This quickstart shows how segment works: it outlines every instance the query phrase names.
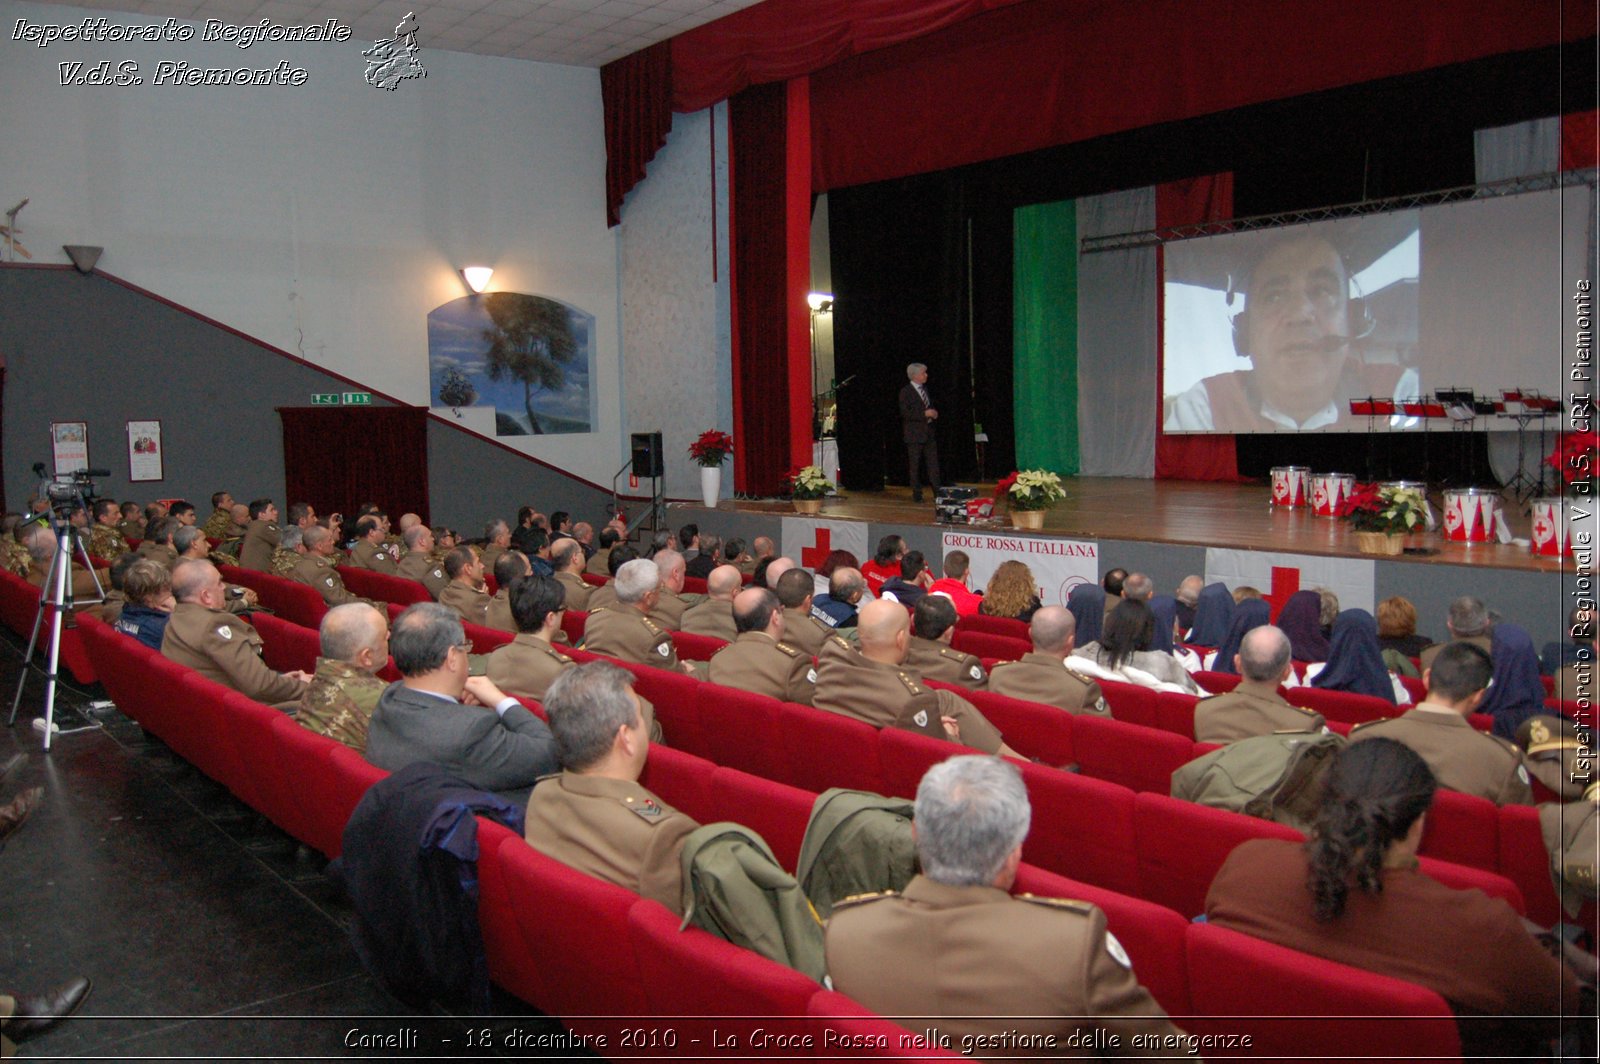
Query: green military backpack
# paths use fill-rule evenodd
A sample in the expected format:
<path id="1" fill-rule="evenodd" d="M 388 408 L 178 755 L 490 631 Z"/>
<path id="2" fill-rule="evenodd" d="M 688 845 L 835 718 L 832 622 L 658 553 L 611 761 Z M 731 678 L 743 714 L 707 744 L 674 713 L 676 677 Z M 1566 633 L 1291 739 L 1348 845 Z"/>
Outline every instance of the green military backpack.
<path id="1" fill-rule="evenodd" d="M 685 841 L 681 857 L 684 917 L 683 928 L 693 924 L 716 936 L 799 971 L 821 983 L 826 973 L 822 924 L 794 878 L 780 866 L 765 841 L 747 827 L 729 822 L 717 822 L 697 828 Z"/>
<path id="2" fill-rule="evenodd" d="M 903 889 L 917 871 L 917 859 L 912 831 L 914 803 L 908 799 L 888 797 L 865 791 L 833 788 L 817 796 L 800 851 L 796 877 L 819 914 L 826 920 L 836 902 L 857 894 Z"/>
<path id="3" fill-rule="evenodd" d="M 1283 733 L 1241 739 L 1183 765 L 1172 774 L 1171 797 L 1269 820 L 1307 832 L 1315 819 L 1321 797 L 1322 777 L 1336 754 L 1346 745 L 1346 740 L 1336 733 Z"/>

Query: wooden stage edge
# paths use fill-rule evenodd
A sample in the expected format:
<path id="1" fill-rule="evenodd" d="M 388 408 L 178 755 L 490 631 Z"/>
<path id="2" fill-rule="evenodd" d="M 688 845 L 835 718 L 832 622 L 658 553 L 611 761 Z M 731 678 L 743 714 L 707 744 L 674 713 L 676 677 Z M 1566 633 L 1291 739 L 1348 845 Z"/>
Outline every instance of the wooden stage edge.
<path id="1" fill-rule="evenodd" d="M 1465 544 L 1445 541 L 1441 533 L 1413 534 L 1406 543 L 1437 552 L 1388 556 L 1362 554 L 1346 521 L 1315 516 L 1307 509 L 1287 510 L 1270 506 L 1270 490 L 1264 485 L 1083 477 L 1063 480 L 1067 497 L 1047 512 L 1041 532 L 1017 531 L 1005 515 L 993 523 L 942 526 L 934 517 L 932 502 L 913 503 L 907 488 L 890 487 L 881 492 L 843 490 L 827 500 L 819 517 L 884 525 L 1098 540 L 1126 540 L 1177 545 L 1229 548 L 1556 574 L 1575 571 L 1572 561 L 1533 555 L 1525 544 Z M 723 500 L 715 511 L 770 517 L 796 516 L 788 501 Z M 1504 510 L 1515 537 L 1528 539 L 1530 518 L 1523 506 L 1508 499 Z M 674 502 L 669 512 L 707 511 L 700 503 Z M 1436 492 L 1428 496 L 1436 516 L 1442 515 L 1442 496 Z M 965 483 L 991 497 L 994 483 Z M 709 531 L 705 518 L 695 518 Z M 668 517 L 674 526 L 683 519 Z"/>

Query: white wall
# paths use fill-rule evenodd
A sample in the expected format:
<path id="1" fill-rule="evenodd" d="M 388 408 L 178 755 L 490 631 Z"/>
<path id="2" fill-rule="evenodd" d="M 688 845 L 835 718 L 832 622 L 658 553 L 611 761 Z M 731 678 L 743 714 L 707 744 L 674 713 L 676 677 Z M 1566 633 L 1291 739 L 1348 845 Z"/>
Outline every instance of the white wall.
<path id="1" fill-rule="evenodd" d="M 712 110 L 676 116 L 666 144 L 648 165 L 646 178 L 629 193 L 621 213 L 622 315 L 626 361 L 631 370 L 625 396 L 628 431 L 663 431 L 666 494 L 673 497 L 699 498 L 699 470 L 688 457 L 687 446 L 707 428 L 733 432 L 732 422 L 728 231 L 727 106 L 715 107 L 716 161 L 713 167 L 711 144 Z M 732 494 L 732 460 L 724 464 L 723 497 Z"/>
<path id="2" fill-rule="evenodd" d="M 426 9 L 419 11 L 421 54 L 428 75 L 387 92 L 364 83 L 363 38 L 341 43 L 258 43 L 244 50 L 222 42 L 54 43 L 44 48 L 11 38 L 18 19 L 44 24 L 76 23 L 92 14 L 117 22 L 149 23 L 151 18 L 0 0 L 0 211 L 28 197 L 18 225 L 35 261 L 66 262 L 61 244 L 104 245 L 100 269 L 408 403 L 428 403 L 426 314 L 464 292 L 455 268 L 473 262 L 496 267 L 492 289 L 548 295 L 596 315 L 596 372 L 601 414 L 595 434 L 502 440 L 593 481 L 608 484 L 625 451 L 617 241 L 604 218 L 604 145 L 598 70 L 451 53 L 429 47 Z M 161 59 L 215 67 L 271 67 L 282 59 L 309 72 L 300 86 L 157 86 L 152 80 Z M 58 63 L 137 62 L 144 85 L 60 86 Z"/>

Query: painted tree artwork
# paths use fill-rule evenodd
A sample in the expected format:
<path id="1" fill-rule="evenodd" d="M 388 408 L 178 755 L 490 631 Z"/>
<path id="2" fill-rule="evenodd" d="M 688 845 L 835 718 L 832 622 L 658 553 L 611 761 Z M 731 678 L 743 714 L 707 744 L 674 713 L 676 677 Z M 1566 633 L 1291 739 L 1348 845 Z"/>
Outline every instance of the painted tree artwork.
<path id="1" fill-rule="evenodd" d="M 486 406 L 493 409 L 493 434 L 500 437 L 590 432 L 594 421 L 592 393 L 594 317 L 567 304 L 541 296 L 498 292 L 460 298 L 435 309 L 428 317 L 431 403 L 436 407 L 449 407 L 459 419 Z"/>

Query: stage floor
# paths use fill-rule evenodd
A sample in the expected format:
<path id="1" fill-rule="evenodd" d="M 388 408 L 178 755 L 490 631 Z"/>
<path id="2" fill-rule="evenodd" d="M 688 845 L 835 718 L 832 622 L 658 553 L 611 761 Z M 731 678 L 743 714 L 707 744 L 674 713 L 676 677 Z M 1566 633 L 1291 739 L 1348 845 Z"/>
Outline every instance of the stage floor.
<path id="1" fill-rule="evenodd" d="M 1361 554 L 1347 521 L 1316 517 L 1308 509 L 1284 510 L 1269 506 L 1270 490 L 1264 485 L 1083 477 L 1063 481 L 1068 497 L 1047 512 L 1042 534 L 1073 538 L 1127 540 L 1346 557 L 1377 557 Z M 1526 545 L 1447 543 L 1439 533 L 1423 533 L 1406 541 L 1437 553 L 1404 554 L 1388 560 L 1555 573 L 1562 570 L 1561 559 L 1531 555 Z M 937 526 L 931 503 L 912 503 L 909 489 L 890 487 L 881 492 L 844 491 L 826 501 L 821 516 L 888 524 Z M 788 502 L 724 501 L 716 509 L 724 511 L 778 515 L 794 513 Z M 1511 502 L 1506 505 L 1506 518 L 1515 536 L 1527 539 L 1530 518 L 1521 505 Z M 1010 521 L 1003 516 L 997 524 L 953 527 L 1011 529 Z M 982 496 L 993 495 L 994 483 L 968 485 L 979 489 Z M 1429 496 L 1436 515 L 1442 514 L 1442 500 L 1437 494 Z"/>

